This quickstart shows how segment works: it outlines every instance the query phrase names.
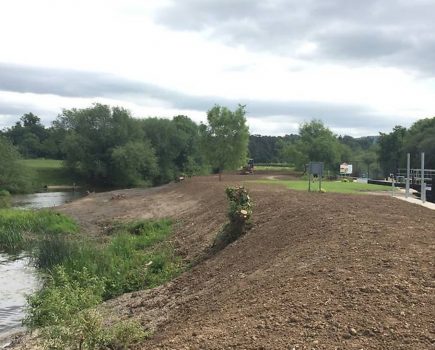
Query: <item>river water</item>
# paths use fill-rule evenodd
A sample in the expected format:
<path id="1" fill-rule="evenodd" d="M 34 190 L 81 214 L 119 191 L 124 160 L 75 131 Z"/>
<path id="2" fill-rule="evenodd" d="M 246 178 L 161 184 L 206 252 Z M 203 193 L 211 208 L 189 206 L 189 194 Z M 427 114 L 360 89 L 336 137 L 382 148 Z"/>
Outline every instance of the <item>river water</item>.
<path id="1" fill-rule="evenodd" d="M 0 347 L 2 346 L 1 337 L 5 334 L 17 330 L 21 327 L 21 321 L 25 313 L 26 299 L 26 295 L 30 294 L 38 288 L 39 282 L 35 269 L 29 263 L 29 258 L 22 255 L 14 257 L 0 253 Z"/>
<path id="2" fill-rule="evenodd" d="M 38 275 L 35 269 L 30 263 L 29 259 L 24 253 L 16 256 L 12 256 L 0 251 L 0 349 L 6 344 L 7 335 L 21 329 L 21 322 L 25 314 L 26 300 L 26 295 L 32 294 L 40 285 Z M 83 196 L 82 192 L 45 192 L 25 195 L 17 195 L 12 198 L 13 207 L 25 209 L 35 209 L 46 208 L 60 205 Z"/>

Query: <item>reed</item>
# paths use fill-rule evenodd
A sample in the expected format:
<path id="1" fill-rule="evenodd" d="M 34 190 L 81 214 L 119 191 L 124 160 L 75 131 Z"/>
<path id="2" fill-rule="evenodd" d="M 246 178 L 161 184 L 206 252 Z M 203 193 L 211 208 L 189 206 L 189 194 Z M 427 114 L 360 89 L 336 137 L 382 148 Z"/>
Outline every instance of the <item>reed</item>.
<path id="1" fill-rule="evenodd" d="M 78 231 L 78 226 L 72 219 L 64 215 L 47 210 L 34 211 L 30 210 L 8 209 L 0 209 L 0 251 L 11 252 L 15 252 L 18 250 L 30 250 L 32 244 L 37 238 L 37 236 L 47 235 L 56 235 L 70 233 L 74 233 Z"/>

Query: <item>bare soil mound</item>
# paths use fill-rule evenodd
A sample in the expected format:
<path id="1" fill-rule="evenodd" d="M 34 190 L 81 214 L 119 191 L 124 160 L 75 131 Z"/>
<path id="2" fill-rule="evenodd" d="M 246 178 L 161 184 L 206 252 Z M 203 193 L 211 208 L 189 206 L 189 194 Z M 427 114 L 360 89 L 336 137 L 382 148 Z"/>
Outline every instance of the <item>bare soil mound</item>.
<path id="1" fill-rule="evenodd" d="M 109 302 L 104 306 L 119 318 L 135 317 L 154 332 L 154 336 L 143 345 L 143 349 L 435 349 L 435 211 L 383 196 L 304 193 L 278 187 L 246 183 L 254 202 L 253 227 L 246 235 L 217 254 L 205 260 L 199 260 L 225 220 L 227 205 L 224 192 L 225 186 L 257 178 L 225 175 L 221 184 L 215 177 L 200 177 L 156 189 L 120 191 L 126 195 L 111 199 L 114 193 L 92 195 L 80 201 L 64 206 L 60 210 L 74 216 L 88 229 L 98 232 L 113 218 L 121 220 L 142 217 L 173 217 L 177 223 L 173 238 L 175 246 L 186 259 L 199 263 L 167 285 L 151 290 L 127 294 Z"/>

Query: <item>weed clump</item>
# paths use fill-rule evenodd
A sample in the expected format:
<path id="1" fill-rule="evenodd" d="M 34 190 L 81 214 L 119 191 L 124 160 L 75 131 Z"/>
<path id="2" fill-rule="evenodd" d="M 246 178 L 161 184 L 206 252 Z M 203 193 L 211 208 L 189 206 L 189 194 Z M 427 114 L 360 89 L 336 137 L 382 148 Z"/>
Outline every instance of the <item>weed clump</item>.
<path id="1" fill-rule="evenodd" d="M 212 250 L 217 251 L 222 249 L 229 244 L 236 240 L 245 233 L 250 227 L 250 221 L 252 214 L 252 202 L 247 190 L 242 186 L 237 186 L 235 187 L 228 187 L 226 190 L 226 194 L 229 201 L 228 217 L 229 221 L 217 236 L 212 246 Z"/>
<path id="2" fill-rule="evenodd" d="M 6 208 L 10 207 L 11 203 L 11 197 L 9 192 L 5 190 L 1 190 L 0 188 L 0 208 Z"/>
<path id="3" fill-rule="evenodd" d="M 0 251 L 11 252 L 16 252 L 22 250 L 31 250 L 33 243 L 44 235 L 48 236 L 74 233 L 78 231 L 78 226 L 72 219 L 62 214 L 46 210 L 35 211 L 31 210 L 7 209 L 0 209 Z"/>

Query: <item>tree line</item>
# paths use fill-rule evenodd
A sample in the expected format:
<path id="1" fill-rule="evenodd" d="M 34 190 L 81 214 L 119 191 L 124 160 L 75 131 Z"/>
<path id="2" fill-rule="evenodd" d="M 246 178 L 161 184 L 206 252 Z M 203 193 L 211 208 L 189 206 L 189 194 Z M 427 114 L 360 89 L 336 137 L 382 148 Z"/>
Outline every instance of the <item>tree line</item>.
<path id="1" fill-rule="evenodd" d="M 398 168 L 406 168 L 406 156 L 409 152 L 411 156 L 411 168 L 420 168 L 420 158 L 421 152 L 425 152 L 425 169 L 435 169 L 435 117 L 418 120 L 408 129 L 402 126 L 395 126 L 390 133 L 380 133 L 378 153 L 380 163 L 382 170 L 385 174 L 396 172 Z"/>
<path id="2" fill-rule="evenodd" d="M 24 114 L 15 125 L 0 132 L 0 188 L 16 192 L 27 187 L 29 172 L 16 162 L 19 157 L 30 158 L 42 157 L 63 160 L 66 168 L 79 175 L 87 182 L 94 185 L 124 187 L 157 185 L 169 182 L 182 175 L 206 174 L 210 172 L 220 173 L 227 169 L 234 169 L 245 164 L 247 157 L 254 159 L 256 163 L 289 163 L 302 172 L 309 161 L 323 161 L 327 170 L 336 175 L 341 162 L 353 163 L 355 176 L 383 177 L 406 165 L 406 153 L 411 153 L 413 167 L 419 167 L 420 152 L 426 151 L 426 168 L 435 168 L 435 118 L 419 120 L 408 129 L 398 125 L 389 133 L 357 138 L 335 135 L 320 119 L 300 124 L 299 133 L 283 136 L 249 135 L 244 105 L 232 111 L 225 107 L 215 106 L 207 112 L 207 123 L 198 125 L 187 116 L 179 115 L 170 119 L 156 118 L 136 119 L 125 108 L 96 104 L 88 108 L 63 110 L 50 127 L 44 127 L 39 117 L 31 113 Z"/>
<path id="3" fill-rule="evenodd" d="M 30 113 L 23 115 L 15 125 L 2 131 L 0 138 L 0 155 L 8 154 L 8 158 L 0 159 L 3 169 L 15 169 L 14 173 L 26 173 L 17 161 L 20 154 L 24 157 L 45 157 L 63 160 L 66 168 L 79 175 L 90 184 L 97 186 L 107 186 L 124 187 L 158 185 L 172 181 L 182 175 L 186 176 L 213 172 L 220 173 L 225 170 L 237 168 L 246 162 L 248 148 L 249 132 L 246 122 L 244 106 L 240 106 L 233 111 L 216 105 L 207 112 L 207 123 L 198 125 L 187 116 L 179 115 L 171 119 L 155 118 L 138 119 L 132 117 L 129 111 L 123 108 L 100 104 L 96 104 L 88 108 L 80 109 L 66 109 L 57 117 L 50 127 L 46 128 L 41 124 L 40 118 Z M 19 185 L 15 184 L 14 174 L 0 174 L 0 188 L 16 192 Z"/>

